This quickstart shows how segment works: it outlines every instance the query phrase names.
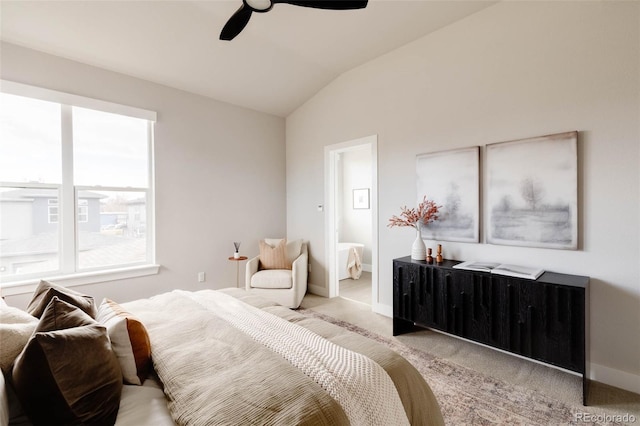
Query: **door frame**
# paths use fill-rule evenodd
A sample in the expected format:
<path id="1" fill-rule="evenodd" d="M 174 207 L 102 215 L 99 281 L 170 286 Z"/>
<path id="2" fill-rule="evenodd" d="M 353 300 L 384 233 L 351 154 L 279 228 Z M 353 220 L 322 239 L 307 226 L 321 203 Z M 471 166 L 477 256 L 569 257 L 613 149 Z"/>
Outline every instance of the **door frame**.
<path id="1" fill-rule="evenodd" d="M 373 311 L 379 311 L 378 289 L 378 184 L 377 135 L 372 135 L 336 144 L 325 146 L 324 154 L 325 158 L 325 259 L 327 259 L 327 273 L 325 277 L 325 285 L 331 298 L 338 296 L 338 290 L 337 245 L 337 239 L 338 231 L 337 227 L 338 203 L 337 199 L 339 192 L 337 187 L 338 181 L 338 158 L 341 153 L 368 147 L 371 151 L 371 167 L 372 171 L 371 182 L 371 195 L 370 204 L 372 212 L 372 223 L 371 227 L 372 239 L 372 258 L 371 262 L 372 284 L 372 291 L 371 298 Z"/>

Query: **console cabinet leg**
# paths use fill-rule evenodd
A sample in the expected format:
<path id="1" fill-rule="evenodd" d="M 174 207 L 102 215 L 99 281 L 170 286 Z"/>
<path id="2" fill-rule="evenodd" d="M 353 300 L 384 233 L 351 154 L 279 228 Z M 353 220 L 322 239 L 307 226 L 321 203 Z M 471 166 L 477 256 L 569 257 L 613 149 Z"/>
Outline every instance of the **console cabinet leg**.
<path id="1" fill-rule="evenodd" d="M 413 331 L 417 328 L 412 321 L 408 321 L 400 318 L 394 317 L 393 320 L 393 336 L 395 336 Z"/>

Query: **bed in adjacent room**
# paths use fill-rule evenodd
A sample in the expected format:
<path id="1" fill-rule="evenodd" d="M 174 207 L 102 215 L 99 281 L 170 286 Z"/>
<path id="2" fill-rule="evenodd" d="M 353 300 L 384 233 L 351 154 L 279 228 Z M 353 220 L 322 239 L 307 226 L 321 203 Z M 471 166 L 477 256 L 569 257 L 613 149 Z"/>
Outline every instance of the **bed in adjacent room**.
<path id="1" fill-rule="evenodd" d="M 381 344 L 316 318 L 308 317 L 235 288 L 216 291 L 206 290 L 196 292 L 176 291 L 121 304 L 105 300 L 95 312 L 96 325 L 90 321 L 90 308 L 76 310 L 68 300 L 60 301 L 58 297 L 47 302 L 35 331 L 9 370 L 9 378 L 30 419 L 42 423 L 43 418 L 32 413 L 38 404 L 52 404 L 41 395 L 30 395 L 34 390 L 19 381 L 33 380 L 33 373 L 25 373 L 34 345 L 38 346 L 36 361 L 47 351 L 46 333 L 71 333 L 68 328 L 61 331 L 52 330 L 51 323 L 63 323 L 73 316 L 79 318 L 88 332 L 100 335 L 100 329 L 105 330 L 120 366 L 118 370 L 120 386 L 112 378 L 106 380 L 108 391 L 99 398 L 89 389 L 72 401 L 58 394 L 54 395 L 64 407 L 59 413 L 66 416 L 77 416 L 76 421 L 124 425 L 180 424 L 191 425 L 220 424 L 337 425 L 341 424 L 428 425 L 443 425 L 442 415 L 433 393 L 418 371 L 406 360 Z M 85 381 L 100 381 L 114 372 L 103 369 L 103 365 L 114 365 L 102 338 L 98 337 L 98 351 L 87 352 L 94 358 L 107 357 L 102 360 L 86 360 L 99 366 L 94 370 L 80 367 Z M 104 404 L 116 391 L 120 399 L 115 411 Z M 153 368 L 148 373 L 144 357 L 146 337 Z M 114 330 L 124 323 L 125 344 L 119 343 Z M 101 328 L 100 319 L 108 325 Z M 95 384 L 104 392 L 105 386 Z M 77 374 L 69 380 L 79 380 Z M 90 299 L 87 295 L 80 304 Z"/>

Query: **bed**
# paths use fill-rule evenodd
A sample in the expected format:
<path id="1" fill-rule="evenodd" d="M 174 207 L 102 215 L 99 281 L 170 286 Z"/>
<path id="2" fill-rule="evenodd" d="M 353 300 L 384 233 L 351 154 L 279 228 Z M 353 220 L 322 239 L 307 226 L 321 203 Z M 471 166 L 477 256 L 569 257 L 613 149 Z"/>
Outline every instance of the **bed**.
<path id="1" fill-rule="evenodd" d="M 138 319 L 148 333 L 153 369 L 138 385 L 122 385 L 117 415 L 101 423 L 131 426 L 184 424 L 193 425 L 217 424 L 330 425 L 352 424 L 417 425 L 442 425 L 443 419 L 435 397 L 418 371 L 401 356 L 376 342 L 319 319 L 311 318 L 235 288 L 216 291 L 206 290 L 196 292 L 176 291 L 121 304 L 120 308 Z"/>

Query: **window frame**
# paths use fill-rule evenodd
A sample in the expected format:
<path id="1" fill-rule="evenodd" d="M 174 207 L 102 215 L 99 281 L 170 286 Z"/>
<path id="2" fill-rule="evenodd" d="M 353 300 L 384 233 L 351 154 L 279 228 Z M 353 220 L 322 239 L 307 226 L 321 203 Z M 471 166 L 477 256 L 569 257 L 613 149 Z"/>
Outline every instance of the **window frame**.
<path id="1" fill-rule="evenodd" d="M 159 265 L 155 264 L 155 204 L 153 138 L 154 124 L 158 115 L 152 111 L 23 84 L 0 79 L 0 92 L 29 98 L 58 103 L 61 107 L 61 155 L 62 179 L 61 184 L 12 182 L 0 182 L 0 187 L 58 189 L 57 213 L 59 241 L 58 262 L 59 270 L 0 278 L 0 290 L 3 294 L 22 294 L 29 291 L 41 279 L 52 279 L 72 285 L 79 285 L 121 278 L 140 276 L 158 273 Z M 74 186 L 72 107 L 79 107 L 146 120 L 147 126 L 147 188 L 85 186 Z M 78 259 L 78 226 L 81 213 L 78 192 L 84 190 L 111 190 L 127 192 L 144 192 L 146 197 L 146 260 L 139 262 L 92 268 L 80 269 Z M 51 220 L 50 203 L 48 203 L 47 213 L 49 222 Z M 86 215 L 88 219 L 88 206 L 85 204 Z"/>

